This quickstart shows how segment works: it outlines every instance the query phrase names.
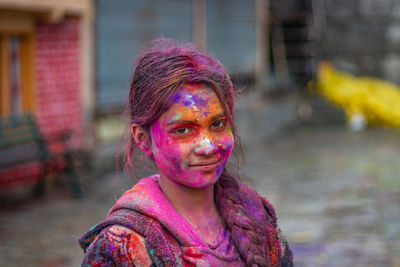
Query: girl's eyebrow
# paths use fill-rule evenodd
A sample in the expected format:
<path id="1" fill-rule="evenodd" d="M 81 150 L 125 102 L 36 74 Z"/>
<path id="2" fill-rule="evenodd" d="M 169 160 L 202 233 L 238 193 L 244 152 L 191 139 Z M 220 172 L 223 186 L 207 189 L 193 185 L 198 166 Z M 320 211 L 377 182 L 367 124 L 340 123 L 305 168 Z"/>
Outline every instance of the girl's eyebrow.
<path id="1" fill-rule="evenodd" d="M 196 121 L 186 120 L 173 120 L 169 122 L 168 121 L 167 125 L 178 124 L 194 124 L 195 122 Z"/>
<path id="2" fill-rule="evenodd" d="M 225 114 L 226 113 L 222 112 L 217 114 L 213 116 L 212 116 L 210 120 L 213 121 L 226 116 L 225 115 Z"/>
<path id="3" fill-rule="evenodd" d="M 194 120 L 181 120 L 177 119 L 179 120 L 172 120 L 168 122 L 167 121 L 167 125 L 178 124 L 197 124 L 198 122 L 198 120 L 197 119 L 193 121 Z M 210 121 L 213 121 L 226 116 L 224 112 L 222 112 L 215 115 L 210 118 Z"/>

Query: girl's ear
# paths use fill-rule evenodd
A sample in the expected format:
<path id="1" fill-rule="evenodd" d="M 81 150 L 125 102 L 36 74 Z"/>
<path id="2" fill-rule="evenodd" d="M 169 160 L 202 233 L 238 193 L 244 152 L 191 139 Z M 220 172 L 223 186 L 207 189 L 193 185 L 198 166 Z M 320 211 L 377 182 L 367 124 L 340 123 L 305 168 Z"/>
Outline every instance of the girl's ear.
<path id="1" fill-rule="evenodd" d="M 150 134 L 146 131 L 139 125 L 134 123 L 134 124 L 131 125 L 131 133 L 132 137 L 135 141 L 138 147 L 149 156 L 153 155 L 152 154 L 151 149 L 151 139 Z"/>

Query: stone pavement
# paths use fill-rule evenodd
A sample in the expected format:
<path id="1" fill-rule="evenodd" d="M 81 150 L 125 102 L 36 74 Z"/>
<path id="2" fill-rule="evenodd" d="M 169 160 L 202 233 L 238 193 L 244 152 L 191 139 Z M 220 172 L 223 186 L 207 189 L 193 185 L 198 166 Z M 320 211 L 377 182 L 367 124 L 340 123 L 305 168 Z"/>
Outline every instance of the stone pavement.
<path id="1" fill-rule="evenodd" d="M 394 130 L 372 129 L 361 132 L 350 132 L 343 126 L 289 127 L 266 138 L 246 143 L 244 148 L 248 157 L 242 171 L 246 176 L 251 177 L 256 189 L 271 200 L 277 211 L 280 226 L 286 235 L 294 252 L 296 266 L 400 266 L 400 163 L 400 133 Z M 86 194 L 84 198 L 77 200 L 69 198 L 65 188 L 53 187 L 42 200 L 31 200 L 4 207 L 0 210 L 0 266 L 78 266 L 82 257 L 82 252 L 77 244 L 77 238 L 105 215 L 114 202 L 114 195 L 118 196 L 134 182 L 123 176 L 119 176 L 116 182 L 114 173 L 99 173 L 86 180 Z"/>
<path id="2" fill-rule="evenodd" d="M 295 128 L 270 138 L 261 144 L 256 144 L 247 148 L 249 152 L 248 162 L 243 171 L 252 177 L 256 188 L 273 202 L 277 211 L 280 226 L 287 236 L 295 255 L 296 266 L 400 266 L 400 132 L 391 130 L 373 129 L 362 132 L 350 132 L 341 127 Z"/>

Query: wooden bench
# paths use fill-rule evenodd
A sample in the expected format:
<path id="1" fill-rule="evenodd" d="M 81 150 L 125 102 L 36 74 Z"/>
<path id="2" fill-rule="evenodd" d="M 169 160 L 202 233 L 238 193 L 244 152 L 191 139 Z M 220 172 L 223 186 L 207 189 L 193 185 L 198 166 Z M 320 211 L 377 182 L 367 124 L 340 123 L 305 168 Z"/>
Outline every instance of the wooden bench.
<path id="1" fill-rule="evenodd" d="M 47 177 L 51 173 L 63 173 L 67 175 L 70 188 L 74 197 L 81 197 L 82 191 L 79 178 L 73 165 L 72 152 L 72 148 L 70 144 L 71 131 L 65 131 L 59 134 L 44 138 L 40 131 L 35 119 L 31 114 L 24 114 L 23 115 L 4 117 L 0 117 L 0 187 L 3 191 L 17 187 L 26 186 L 26 184 L 34 184 L 34 187 L 36 195 L 42 195 L 44 191 Z M 61 153 L 55 153 L 50 151 L 49 146 L 57 143 L 61 149 Z"/>

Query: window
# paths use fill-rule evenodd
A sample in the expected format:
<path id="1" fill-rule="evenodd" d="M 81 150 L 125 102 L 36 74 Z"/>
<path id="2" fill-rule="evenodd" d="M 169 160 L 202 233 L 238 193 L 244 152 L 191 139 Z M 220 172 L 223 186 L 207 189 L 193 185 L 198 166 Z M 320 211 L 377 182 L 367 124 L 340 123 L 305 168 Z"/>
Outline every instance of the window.
<path id="1" fill-rule="evenodd" d="M 15 14 L 0 14 L 0 104 L 0 115 L 16 115 L 25 112 L 34 112 L 36 100 L 35 98 L 34 87 L 35 82 L 33 76 L 34 70 L 33 63 L 34 59 L 33 54 L 34 45 L 33 24 L 33 20 L 30 24 L 30 17 L 22 14 L 15 16 Z M 21 19 L 26 22 L 21 24 Z"/>

